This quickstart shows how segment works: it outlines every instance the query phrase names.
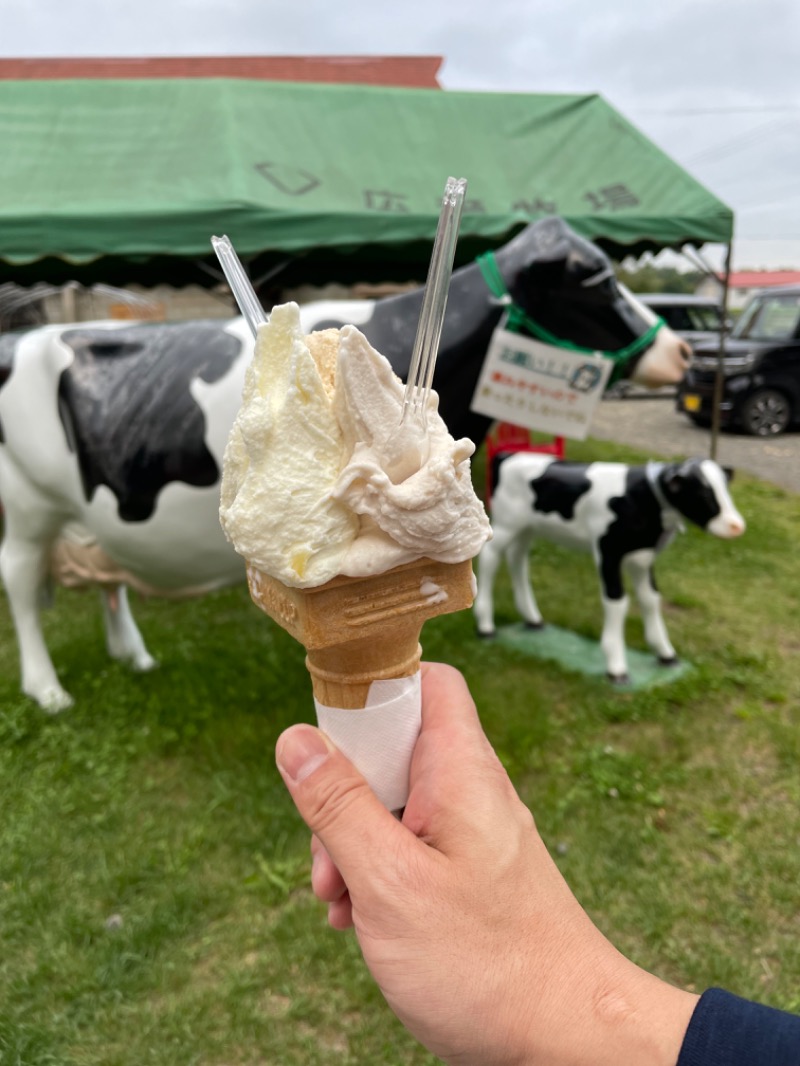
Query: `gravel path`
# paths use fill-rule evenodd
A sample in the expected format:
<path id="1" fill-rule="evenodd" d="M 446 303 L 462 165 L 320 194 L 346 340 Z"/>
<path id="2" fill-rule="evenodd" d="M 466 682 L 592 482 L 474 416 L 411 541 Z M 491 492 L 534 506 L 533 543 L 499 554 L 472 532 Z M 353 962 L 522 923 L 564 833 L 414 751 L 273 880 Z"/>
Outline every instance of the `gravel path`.
<path id="1" fill-rule="evenodd" d="M 688 418 L 676 411 L 674 398 L 661 396 L 655 398 L 638 395 L 622 399 L 612 398 L 603 400 L 596 410 L 590 434 L 598 439 L 618 442 L 637 448 L 658 457 L 708 456 L 710 452 L 710 431 L 696 427 Z M 794 492 L 800 492 L 800 432 L 792 432 L 766 440 L 723 431 L 719 437 L 716 459 L 722 464 L 745 471 Z"/>

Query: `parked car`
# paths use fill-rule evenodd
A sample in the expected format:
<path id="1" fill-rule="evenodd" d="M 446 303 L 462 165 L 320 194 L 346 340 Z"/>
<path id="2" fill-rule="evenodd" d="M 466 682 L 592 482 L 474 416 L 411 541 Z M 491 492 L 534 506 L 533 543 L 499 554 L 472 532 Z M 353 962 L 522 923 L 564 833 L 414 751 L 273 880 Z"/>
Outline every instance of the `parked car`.
<path id="1" fill-rule="evenodd" d="M 750 298 L 725 345 L 720 423 L 724 427 L 739 428 L 751 435 L 770 436 L 782 433 L 800 418 L 800 286 L 794 285 L 759 291 Z M 694 358 L 678 391 L 677 408 L 697 424 L 706 426 L 711 424 L 719 347 L 717 343 L 696 345 Z"/>
<path id="2" fill-rule="evenodd" d="M 662 293 L 637 293 L 637 297 L 660 316 L 670 328 L 686 340 L 693 348 L 697 343 L 714 342 L 718 339 L 722 320 L 722 311 L 719 302 L 713 298 L 688 294 Z"/>

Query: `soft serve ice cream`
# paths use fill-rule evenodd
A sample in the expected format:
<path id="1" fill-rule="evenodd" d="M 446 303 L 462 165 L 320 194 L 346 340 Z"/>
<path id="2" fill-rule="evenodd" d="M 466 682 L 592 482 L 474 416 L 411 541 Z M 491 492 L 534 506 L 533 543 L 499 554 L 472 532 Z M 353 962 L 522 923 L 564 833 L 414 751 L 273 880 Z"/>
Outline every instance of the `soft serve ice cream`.
<path id="1" fill-rule="evenodd" d="M 319 726 L 358 768 L 389 810 L 400 810 L 407 802 L 410 762 L 420 727 L 420 630 L 427 619 L 469 607 L 475 594 L 471 560 L 490 534 L 488 519 L 472 488 L 469 458 L 474 449 L 470 440 L 453 441 L 438 413 L 435 393 L 427 406 L 427 430 L 422 434 L 415 419 L 400 424 L 405 389 L 386 361 L 352 325 L 303 336 L 296 304 L 274 308 L 269 323 L 259 328 L 254 357 L 246 377 L 242 405 L 230 435 L 224 459 L 220 516 L 225 533 L 248 563 L 248 581 L 253 602 L 304 645 Z"/>
<path id="2" fill-rule="evenodd" d="M 467 438 L 455 442 L 438 413 L 436 393 L 431 394 L 427 411 L 427 427 L 421 465 L 398 478 L 397 443 L 405 387 L 387 362 L 353 325 L 303 336 L 296 303 L 275 307 L 267 324 L 260 327 L 253 361 L 246 374 L 242 405 L 231 432 L 224 459 L 220 516 L 226 536 L 249 563 L 289 586 L 307 588 L 321 585 L 337 575 L 364 577 L 424 557 L 451 564 L 473 558 L 490 534 L 489 521 L 473 490 L 469 460 L 475 446 Z"/>

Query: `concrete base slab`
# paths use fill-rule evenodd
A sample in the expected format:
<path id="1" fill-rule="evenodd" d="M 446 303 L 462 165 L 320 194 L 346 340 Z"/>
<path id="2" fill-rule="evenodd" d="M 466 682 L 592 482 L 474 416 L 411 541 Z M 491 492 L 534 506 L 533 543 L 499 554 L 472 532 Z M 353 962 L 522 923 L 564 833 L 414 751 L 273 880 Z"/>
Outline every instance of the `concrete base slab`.
<path id="1" fill-rule="evenodd" d="M 555 661 L 566 669 L 597 677 L 611 688 L 617 688 L 621 691 L 644 689 L 670 683 L 692 670 L 692 664 L 681 659 L 673 666 L 662 666 L 651 653 L 628 648 L 627 653 L 630 681 L 623 685 L 614 685 L 606 678 L 606 666 L 599 642 L 547 623 L 541 630 L 530 629 L 521 623 L 497 627 L 495 640 L 534 658 Z"/>

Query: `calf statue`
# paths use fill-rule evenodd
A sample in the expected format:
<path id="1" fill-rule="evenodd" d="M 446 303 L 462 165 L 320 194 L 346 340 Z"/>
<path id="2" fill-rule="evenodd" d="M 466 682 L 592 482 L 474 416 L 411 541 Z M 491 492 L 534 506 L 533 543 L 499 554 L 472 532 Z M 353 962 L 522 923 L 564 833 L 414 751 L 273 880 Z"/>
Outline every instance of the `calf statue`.
<path id="1" fill-rule="evenodd" d="M 727 486 L 730 475 L 711 459 L 693 459 L 670 463 L 649 462 L 645 467 L 603 462 L 585 463 L 559 462 L 547 456 L 520 452 L 501 459 L 491 507 L 493 538 L 482 548 L 478 564 L 478 588 L 474 609 L 479 636 L 494 635 L 493 584 L 503 556 L 509 565 L 515 606 L 528 626 L 538 629 L 544 624 L 529 581 L 529 548 L 535 537 L 592 553 L 599 573 L 604 617 L 601 640 L 608 676 L 615 684 L 628 682 L 624 627 L 628 604 L 623 585 L 623 571 L 630 577 L 642 614 L 646 641 L 663 665 L 677 662 L 663 619 L 652 567 L 658 554 L 667 546 L 686 519 L 715 536 L 726 539 L 737 537 L 745 531 L 745 522 L 731 500 Z"/>
<path id="2" fill-rule="evenodd" d="M 241 398 L 245 369 L 251 360 L 253 341 L 243 318 L 228 321 L 146 324 L 106 323 L 47 327 L 0 337 L 0 492 L 6 520 L 0 563 L 19 642 L 23 690 L 47 710 L 58 711 L 72 702 L 59 682 L 45 645 L 38 616 L 39 593 L 52 547 L 67 526 L 74 540 L 89 539 L 101 550 L 108 652 L 144 670 L 153 664 L 123 594 L 115 587 L 108 560 L 118 567 L 117 581 L 163 593 L 204 592 L 244 578 L 244 564 L 222 535 L 218 514 L 222 454 Z M 560 218 L 549 218 L 530 225 L 495 253 L 497 268 L 509 295 L 500 301 L 491 293 L 476 263 L 460 268 L 452 276 L 434 383 L 440 397 L 440 410 L 453 435 L 481 442 L 490 422 L 469 408 L 490 338 L 509 300 L 545 330 L 582 347 L 630 354 L 622 370 L 625 377 L 653 387 L 680 381 L 688 362 L 689 348 L 647 309 L 616 283 L 609 260 L 600 249 L 575 234 Z M 304 331 L 353 323 L 404 377 L 408 372 L 423 295 L 420 289 L 386 299 L 312 303 L 301 308 Z"/>

